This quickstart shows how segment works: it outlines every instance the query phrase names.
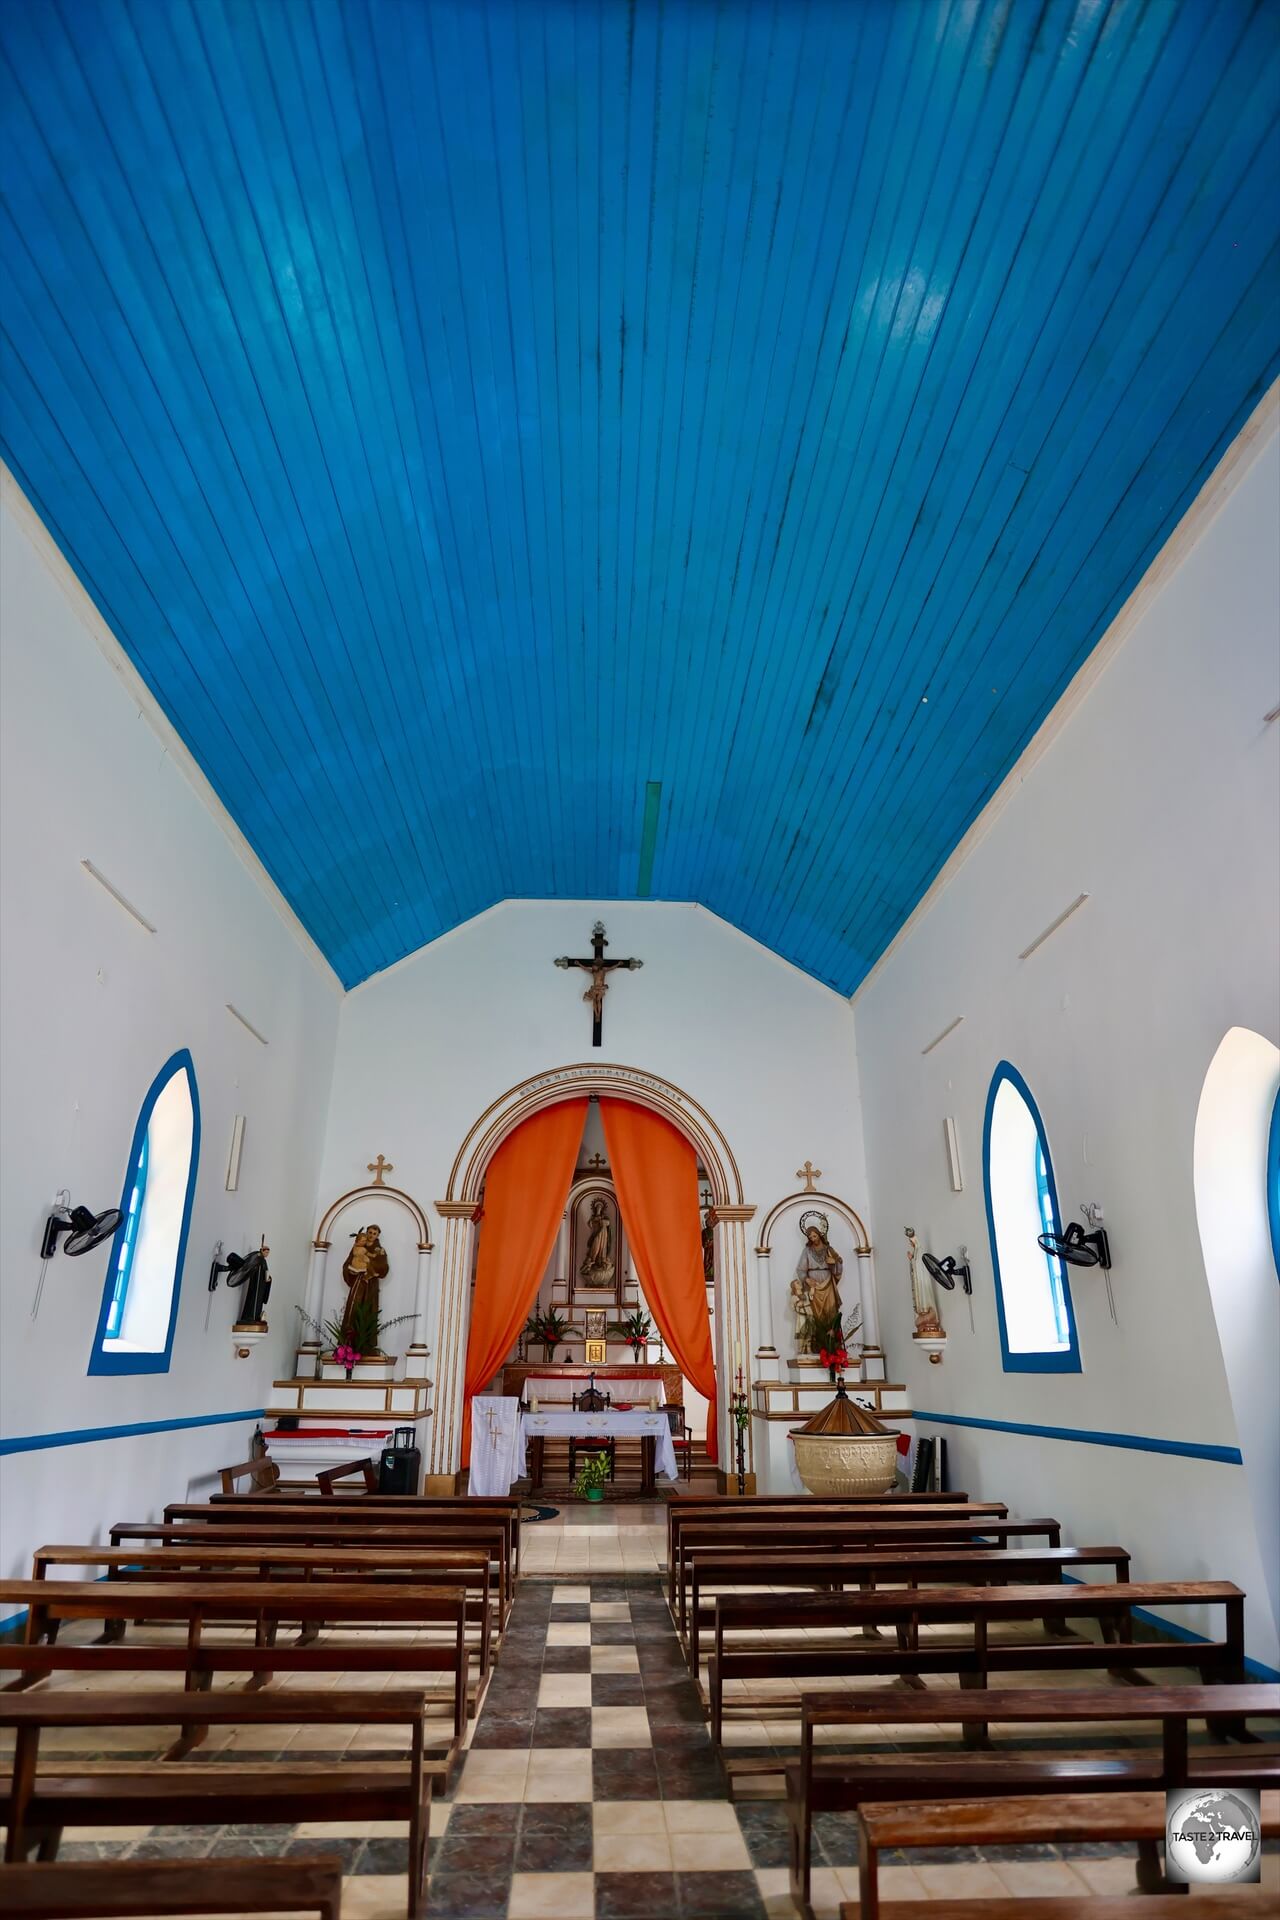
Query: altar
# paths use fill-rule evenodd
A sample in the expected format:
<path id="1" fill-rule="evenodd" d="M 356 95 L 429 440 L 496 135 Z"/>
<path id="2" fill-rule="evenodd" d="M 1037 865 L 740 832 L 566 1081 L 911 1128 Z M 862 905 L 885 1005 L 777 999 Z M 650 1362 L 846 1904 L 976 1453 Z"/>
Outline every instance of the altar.
<path id="1" fill-rule="evenodd" d="M 640 1438 L 642 1462 L 642 1492 L 653 1493 L 656 1472 L 675 1482 L 678 1472 L 669 1422 L 664 1411 L 638 1407 L 625 1410 L 582 1411 L 571 1408 L 541 1408 L 536 1412 L 518 1413 L 518 1402 L 509 1396 L 477 1396 L 473 1402 L 473 1447 L 469 1491 L 473 1495 L 507 1495 L 515 1480 L 528 1476 L 532 1491 L 542 1484 L 544 1447 L 547 1437 L 603 1438 L 610 1437 Z"/>

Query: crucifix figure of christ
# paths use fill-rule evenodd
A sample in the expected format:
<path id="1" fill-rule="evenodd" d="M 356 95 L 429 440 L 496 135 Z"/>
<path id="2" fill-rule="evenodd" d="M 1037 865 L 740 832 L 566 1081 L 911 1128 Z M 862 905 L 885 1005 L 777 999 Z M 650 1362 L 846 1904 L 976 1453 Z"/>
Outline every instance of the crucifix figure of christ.
<path id="1" fill-rule="evenodd" d="M 608 943 L 603 922 L 597 921 L 592 928 L 593 954 L 589 957 L 557 957 L 554 964 L 561 969 L 580 968 L 590 975 L 591 984 L 583 995 L 583 1000 L 591 1004 L 593 1015 L 592 1046 L 598 1049 L 602 1043 L 602 1021 L 604 998 L 609 986 L 608 974 L 615 969 L 637 970 L 644 964 L 639 958 L 607 960 L 604 955 Z"/>

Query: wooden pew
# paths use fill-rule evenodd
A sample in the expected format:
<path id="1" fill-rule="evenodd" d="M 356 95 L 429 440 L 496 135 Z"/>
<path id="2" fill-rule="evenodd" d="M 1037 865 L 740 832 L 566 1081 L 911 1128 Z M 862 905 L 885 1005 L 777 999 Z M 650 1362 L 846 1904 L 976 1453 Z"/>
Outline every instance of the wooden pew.
<path id="1" fill-rule="evenodd" d="M 173 1523 L 118 1521 L 107 1530 L 111 1547 L 132 1543 L 148 1547 L 202 1543 L 244 1546 L 262 1545 L 371 1548 L 480 1549 L 489 1553 L 494 1569 L 504 1622 L 509 1609 L 515 1580 L 510 1547 L 510 1529 L 497 1520 L 468 1527 L 443 1527 L 427 1522 L 418 1525 L 364 1526 L 347 1523 L 337 1526 L 300 1514 L 296 1522 L 282 1505 L 278 1522 L 259 1509 L 252 1520 L 214 1529 L 197 1522 Z M 311 1510 L 318 1515 L 324 1511 L 318 1499 Z"/>
<path id="2" fill-rule="evenodd" d="M 984 1699 L 963 1690 L 941 1689 L 904 1697 L 895 1691 L 856 1695 L 814 1694 L 801 1697 L 802 1739 L 799 1760 L 785 1768 L 790 1839 L 792 1896 L 805 1910 L 809 1902 L 812 1818 L 820 1812 L 856 1810 L 864 1800 L 896 1801 L 985 1798 L 1057 1788 L 1099 1792 L 1172 1787 L 1190 1783 L 1260 1785 L 1280 1779 L 1280 1758 L 1257 1746 L 1191 1748 L 1189 1723 L 1230 1713 L 1233 1717 L 1280 1716 L 1280 1686 L 1244 1684 L 1137 1689 L 1098 1687 L 993 1691 Z M 1121 1723 L 1160 1727 L 1160 1748 L 974 1751 L 949 1748 L 928 1751 L 833 1754 L 815 1752 L 815 1731 L 820 1728 L 856 1728 L 890 1719 L 894 1725 L 954 1725 L 966 1730 L 991 1722 L 1020 1727 L 1049 1724 L 1076 1732 Z"/>
<path id="3" fill-rule="evenodd" d="M 422 1579 L 429 1585 L 461 1588 L 466 1595 L 467 1619 L 478 1627 L 479 1671 L 481 1690 L 489 1673 L 495 1630 L 489 1555 L 482 1549 L 415 1549 L 389 1544 L 384 1548 L 354 1548 L 339 1546 L 280 1547 L 273 1544 L 248 1545 L 206 1544 L 203 1540 L 149 1550 L 58 1544 L 41 1546 L 33 1553 L 32 1578 L 39 1581 L 61 1566 L 105 1567 L 107 1580 L 127 1585 L 141 1579 L 191 1579 L 194 1574 L 206 1582 L 232 1579 L 359 1580 L 374 1586 Z M 127 1598 L 120 1596 L 121 1612 L 108 1621 L 107 1638 L 121 1638 L 127 1616 Z"/>
<path id="4" fill-rule="evenodd" d="M 511 1524 L 513 1561 L 518 1567 L 522 1510 L 528 1503 L 520 1495 L 494 1496 L 358 1493 L 335 1488 L 332 1502 L 326 1502 L 326 1509 L 359 1503 L 362 1508 L 362 1524 L 375 1524 L 374 1514 L 394 1514 L 399 1509 L 443 1520 L 452 1518 L 463 1521 L 502 1514 Z M 228 1518 L 224 1510 L 272 1500 L 273 1496 L 256 1493 L 229 1495 L 218 1493 L 202 1503 L 174 1503 L 165 1509 L 165 1519 L 206 1518 L 212 1520 Z M 283 1503 L 315 1511 L 321 1496 L 294 1488 L 281 1488 L 279 1498 Z"/>
<path id="5" fill-rule="evenodd" d="M 865 1804 L 858 1807 L 860 1901 L 841 1906 L 841 1920 L 924 1920 L 952 1902 L 881 1902 L 879 1898 L 879 1856 L 888 1849 L 987 1847 L 1090 1842 L 1138 1843 L 1140 1884 L 1156 1884 L 1160 1879 L 1157 1852 L 1165 1837 L 1165 1800 L 1163 1792 L 1015 1796 L 941 1803 Z M 1041 1917 L 1044 1905 L 1059 1907 L 1059 1920 L 1118 1920 L 1133 1920 L 1134 1907 L 1130 1896 L 1038 1901 L 1033 1913 Z M 1274 1897 L 1257 1887 L 1218 1891 L 1212 1912 L 1222 1920 L 1249 1920 L 1274 1906 Z M 968 1920 L 1025 1920 L 1025 1901 L 1014 1915 L 1012 1898 L 963 1901 Z M 1177 1893 L 1144 1900 L 1138 1914 L 1180 1920 L 1186 1911 Z M 1261 1795 L 1262 1834 L 1267 1840 L 1280 1836 L 1280 1792 L 1268 1790 Z"/>
<path id="6" fill-rule="evenodd" d="M 281 1523 L 329 1527 L 433 1527 L 455 1533 L 496 1526 L 502 1530 L 512 1575 L 518 1571 L 520 1536 L 520 1501 L 502 1499 L 436 1500 L 421 1496 L 335 1493 L 330 1498 L 287 1492 L 281 1495 L 214 1496 L 207 1503 L 174 1503 L 165 1508 L 165 1523 L 239 1525 L 276 1516 Z"/>
<path id="7" fill-rule="evenodd" d="M 895 1549 L 771 1552 L 766 1556 L 692 1550 L 685 1561 L 689 1593 L 686 1634 L 688 1661 L 696 1679 L 700 1666 L 700 1628 L 714 1620 L 714 1601 L 703 1600 L 707 1587 L 827 1588 L 839 1591 L 846 1586 L 868 1591 L 889 1584 L 917 1586 L 927 1582 L 956 1585 L 1047 1583 L 1081 1567 L 1110 1567 L 1117 1582 L 1129 1580 L 1131 1554 L 1115 1545 L 1041 1549 Z"/>
<path id="8" fill-rule="evenodd" d="M 135 1920 L 135 1916 L 197 1916 L 230 1913 L 313 1913 L 321 1920 L 340 1920 L 342 1861 L 337 1855 L 291 1855 L 283 1860 L 218 1858 L 214 1872 L 209 1861 L 184 1859 L 30 1864 L 10 1864 L 0 1871 L 0 1916 L 20 1920 Z"/>
<path id="9" fill-rule="evenodd" d="M 452 1638 L 448 1670 L 454 1674 L 454 1726 L 457 1739 L 464 1733 L 468 1708 L 465 1598 L 454 1589 L 430 1587 L 410 1589 L 343 1582 L 171 1582 L 139 1583 L 129 1586 L 128 1613 L 135 1622 L 177 1622 L 186 1626 L 185 1668 L 189 1690 L 205 1686 L 209 1665 L 203 1631 L 207 1625 L 255 1623 L 255 1646 L 267 1656 L 254 1670 L 269 1675 L 282 1663 L 274 1643 L 278 1623 L 439 1627 Z M 0 1581 L 0 1603 L 28 1609 L 25 1643 L 32 1647 L 47 1635 L 53 1621 L 109 1618 L 120 1607 L 119 1589 L 107 1581 Z M 399 1647 L 381 1650 L 386 1667 L 398 1666 Z M 119 1648 L 137 1662 L 141 1647 Z"/>
<path id="10" fill-rule="evenodd" d="M 796 1520 L 783 1527 L 775 1523 L 740 1527 L 730 1539 L 720 1529 L 693 1522 L 683 1526 L 675 1548 L 674 1589 L 673 1612 L 679 1634 L 687 1634 L 688 1562 L 693 1552 L 750 1554 L 764 1560 L 791 1551 L 829 1552 L 899 1548 L 903 1550 L 994 1547 L 1007 1548 L 1012 1540 L 1041 1537 L 1049 1548 L 1061 1547 L 1061 1524 L 1054 1518 L 868 1521 L 861 1519 Z"/>
<path id="11" fill-rule="evenodd" d="M 317 1472 L 316 1479 L 319 1492 L 322 1497 L 331 1498 L 335 1497 L 335 1483 L 342 1479 L 360 1477 L 362 1485 L 360 1490 L 367 1494 L 377 1493 L 378 1487 L 378 1472 L 372 1459 L 367 1456 Z M 356 1489 L 343 1489 L 343 1493 L 352 1493 Z"/>
<path id="12" fill-rule="evenodd" d="M 869 1500 L 858 1497 L 819 1499 L 814 1497 L 715 1501 L 694 1496 L 680 1496 L 669 1501 L 667 1519 L 668 1603 L 674 1607 L 674 1573 L 685 1528 L 695 1526 L 710 1532 L 723 1530 L 728 1537 L 725 1544 L 735 1544 L 739 1529 L 758 1534 L 765 1528 L 788 1532 L 797 1525 L 859 1521 L 867 1525 L 894 1524 L 915 1521 L 946 1523 L 986 1516 L 996 1519 L 1007 1518 L 1007 1506 L 1001 1502 L 973 1502 L 963 1499 L 914 1503 L 904 1497 Z"/>
<path id="13" fill-rule="evenodd" d="M 0 1802 L 0 1818 L 7 1824 L 6 1859 L 21 1863 L 35 1840 L 46 1859 L 55 1855 L 62 1828 L 69 1825 L 221 1825 L 240 1822 L 366 1819 L 406 1820 L 409 1827 L 409 1916 L 425 1908 L 430 1797 L 433 1785 L 445 1783 L 445 1767 L 426 1753 L 425 1702 L 420 1694 L 405 1690 L 202 1694 L 194 1699 L 178 1692 L 107 1692 L 69 1688 L 20 1694 L 0 1693 L 0 1726 L 17 1731 L 10 1780 Z M 38 1744 L 45 1729 L 171 1726 L 183 1720 L 207 1728 L 243 1723 L 293 1725 L 407 1725 L 412 1741 L 406 1762 L 249 1764 L 232 1761 L 206 1767 L 169 1761 L 90 1769 L 73 1762 L 41 1769 Z"/>
<path id="14" fill-rule="evenodd" d="M 828 1678 L 839 1676 L 958 1674 L 965 1687 L 985 1688 L 992 1672 L 1096 1669 L 1133 1674 L 1149 1667 L 1176 1665 L 1197 1668 L 1205 1685 L 1244 1679 L 1244 1593 L 1229 1582 L 1134 1582 L 1102 1585 L 892 1589 L 837 1595 L 794 1593 L 782 1597 L 724 1596 L 716 1601 L 714 1648 L 709 1666 L 711 1729 L 716 1745 L 721 1745 L 725 1680 L 760 1677 Z M 1123 1620 L 1136 1606 L 1215 1605 L 1223 1608 L 1223 1637 L 1191 1644 L 1111 1639 L 1100 1645 L 1082 1638 L 1009 1644 L 990 1641 L 990 1627 L 1060 1616 L 1112 1623 L 1112 1632 L 1124 1632 Z M 916 1625 L 951 1625 L 970 1630 L 966 1643 L 907 1647 L 853 1637 L 871 1627 Z M 727 1646 L 725 1632 L 776 1632 L 800 1631 L 808 1636 L 800 1645 Z M 835 1644 L 818 1644 L 813 1633 L 835 1630 L 842 1636 Z"/>
<path id="15" fill-rule="evenodd" d="M 820 1506 L 840 1511 L 859 1506 L 901 1504 L 908 1507 L 927 1508 L 970 1503 L 968 1492 L 958 1490 L 954 1492 L 911 1492 L 817 1497 L 809 1494 L 754 1496 L 746 1503 L 736 1495 L 699 1492 L 673 1493 L 668 1498 L 667 1525 L 668 1564 L 670 1563 L 673 1530 L 680 1517 L 690 1513 L 711 1514 L 736 1508 L 741 1512 L 745 1504 L 752 1512 L 770 1514 Z"/>
<path id="16" fill-rule="evenodd" d="M 444 1705 L 448 1710 L 449 1741 L 443 1757 L 446 1766 L 459 1764 L 466 1719 L 461 1714 L 453 1648 L 432 1644 L 388 1646 L 327 1636 L 320 1644 L 268 1647 L 247 1644 L 202 1642 L 194 1660 L 185 1645 L 134 1642 L 120 1643 L 0 1644 L 0 1674 L 13 1673 L 19 1678 L 0 1690 L 0 1696 L 65 1675 L 153 1677 L 170 1674 L 181 1676 L 185 1687 L 193 1694 L 209 1688 L 215 1675 L 252 1676 L 246 1692 L 253 1693 L 255 1682 L 339 1673 L 393 1673 L 399 1682 L 416 1684 L 430 1675 L 448 1675 L 448 1694 L 422 1691 L 422 1697 L 433 1706 Z"/>

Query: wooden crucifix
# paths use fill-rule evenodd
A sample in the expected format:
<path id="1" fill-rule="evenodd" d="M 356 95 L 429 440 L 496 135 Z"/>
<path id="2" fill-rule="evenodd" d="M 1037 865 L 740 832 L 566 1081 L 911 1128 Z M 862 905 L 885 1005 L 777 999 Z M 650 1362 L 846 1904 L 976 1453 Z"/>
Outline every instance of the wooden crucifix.
<path id="1" fill-rule="evenodd" d="M 608 974 L 615 969 L 637 970 L 644 964 L 639 958 L 605 960 L 604 953 L 608 943 L 603 922 L 596 921 L 592 930 L 593 955 L 589 957 L 558 956 L 554 964 L 561 969 L 578 968 L 588 972 L 592 982 L 581 998 L 591 1004 L 593 1015 L 592 1046 L 598 1049 L 602 1043 L 602 1019 L 604 998 L 609 986 Z"/>

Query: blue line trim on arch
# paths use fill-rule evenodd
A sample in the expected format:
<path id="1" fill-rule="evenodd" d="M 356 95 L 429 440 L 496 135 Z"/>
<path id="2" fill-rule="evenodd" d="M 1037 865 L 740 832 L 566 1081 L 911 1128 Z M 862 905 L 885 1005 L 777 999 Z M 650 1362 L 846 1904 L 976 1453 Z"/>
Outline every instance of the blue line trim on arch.
<path id="1" fill-rule="evenodd" d="M 0 1439 L 0 1456 L 178 1430 L 226 1424 L 261 1418 L 266 1411 L 260 1407 L 238 1411 L 83 1429 L 13 1437 Z"/>
<path id="2" fill-rule="evenodd" d="M 1278 1090 L 1273 1108 L 1268 1139 L 1266 1171 L 1267 1191 L 1267 1205 L 1273 1258 L 1280 1280 L 1280 1090 Z"/>
<path id="3" fill-rule="evenodd" d="M 122 1222 L 113 1240 L 98 1319 L 87 1370 L 90 1375 L 160 1373 L 169 1371 L 179 1303 L 187 1244 L 199 1164 L 201 1129 L 199 1093 L 191 1051 L 182 1047 L 168 1059 L 151 1084 L 139 1112 L 128 1157 L 121 1201 Z M 115 1352 L 104 1341 L 110 1317 L 120 1251 L 128 1229 L 128 1209 L 152 1112 L 163 1089 L 177 1071 L 186 1071 L 192 1107 L 192 1136 L 183 1213 L 178 1244 L 165 1345 L 162 1350 Z"/>
<path id="4" fill-rule="evenodd" d="M 1082 1371 L 1079 1343 L 1068 1274 L 1062 1269 L 1062 1293 L 1068 1327 L 1069 1347 L 1061 1352 L 1012 1352 L 1009 1345 L 996 1232 L 991 1197 L 990 1160 L 991 1128 L 996 1098 L 1002 1083 L 1009 1082 L 1028 1107 L 1038 1134 L 1046 1174 L 1049 1200 L 1056 1232 L 1062 1232 L 1061 1213 L 1047 1134 L 1037 1104 L 1025 1080 L 1011 1063 L 1003 1059 L 996 1067 L 988 1093 L 984 1121 L 982 1157 L 984 1196 L 991 1252 L 1003 1370 L 1007 1372 L 1051 1372 L 1078 1373 Z"/>
<path id="5" fill-rule="evenodd" d="M 912 1416 L 915 1420 L 1080 1443 L 1206 1460 L 1220 1464 L 1243 1465 L 1242 1454 L 1236 1447 L 1110 1432 L 1057 1427 L 917 1410 Z"/>

